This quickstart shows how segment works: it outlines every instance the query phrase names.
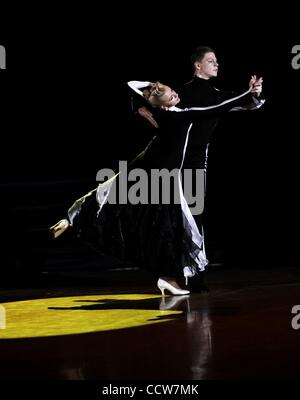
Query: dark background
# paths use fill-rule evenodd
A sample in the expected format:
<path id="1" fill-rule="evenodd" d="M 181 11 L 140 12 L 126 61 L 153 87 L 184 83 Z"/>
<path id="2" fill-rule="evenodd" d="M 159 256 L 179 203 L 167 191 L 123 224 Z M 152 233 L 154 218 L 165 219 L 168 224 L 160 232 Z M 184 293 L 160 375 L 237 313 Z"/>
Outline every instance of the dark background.
<path id="1" fill-rule="evenodd" d="M 3 222 L 11 229 L 9 253 L 20 252 L 19 247 L 36 248 L 35 228 L 42 230 L 59 219 L 73 201 L 94 186 L 96 173 L 100 168 L 115 166 L 118 160 L 126 159 L 144 147 L 149 138 L 128 123 L 128 97 L 124 83 L 130 80 L 159 80 L 176 87 L 192 78 L 192 70 L 189 59 L 192 51 L 197 45 L 209 45 L 215 49 L 220 66 L 220 74 L 214 85 L 221 88 L 244 89 L 253 73 L 264 77 L 264 92 L 267 102 L 260 111 L 230 115 L 222 120 L 211 143 L 208 164 L 208 190 L 206 202 L 206 228 L 208 257 L 213 262 L 227 265 L 260 267 L 298 265 L 300 260 L 298 237 L 299 218 L 298 183 L 299 179 L 298 134 L 300 71 L 291 69 L 292 47 L 300 42 L 292 15 L 262 16 L 260 10 L 239 12 L 229 18 L 221 13 L 216 20 L 215 9 L 206 11 L 190 7 L 178 10 L 176 14 L 157 12 L 152 3 L 149 12 L 135 9 L 135 13 L 125 5 L 117 7 L 117 11 L 103 12 L 90 9 L 54 10 L 35 10 L 35 17 L 13 20 L 8 29 L 1 32 L 0 43 L 7 48 L 7 70 L 0 71 L 1 91 L 1 181 Z M 3 247 L 7 247 L 7 238 L 2 238 Z M 48 246 L 48 257 L 52 249 Z"/>

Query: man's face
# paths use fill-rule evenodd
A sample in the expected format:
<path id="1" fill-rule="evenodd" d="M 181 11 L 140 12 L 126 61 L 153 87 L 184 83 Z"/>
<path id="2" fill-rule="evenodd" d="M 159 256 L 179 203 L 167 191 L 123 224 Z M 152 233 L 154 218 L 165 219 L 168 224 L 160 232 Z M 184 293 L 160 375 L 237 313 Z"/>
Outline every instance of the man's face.
<path id="1" fill-rule="evenodd" d="M 206 52 L 201 62 L 195 62 L 195 74 L 200 77 L 204 79 L 209 79 L 212 77 L 216 77 L 218 73 L 218 63 L 215 55 L 212 51 L 207 53 Z"/>

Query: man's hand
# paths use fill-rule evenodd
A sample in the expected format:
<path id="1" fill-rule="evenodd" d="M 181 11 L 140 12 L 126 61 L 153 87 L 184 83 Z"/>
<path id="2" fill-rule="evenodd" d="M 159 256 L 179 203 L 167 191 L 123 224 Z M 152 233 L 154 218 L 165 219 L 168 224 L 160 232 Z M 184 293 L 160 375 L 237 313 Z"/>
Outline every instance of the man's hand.
<path id="1" fill-rule="evenodd" d="M 251 92 L 255 97 L 259 97 L 261 95 L 262 91 L 262 87 L 263 79 L 262 77 L 258 78 L 257 79 L 256 75 L 252 75 L 250 80 L 249 83 L 249 87 L 251 88 Z"/>
<path id="2" fill-rule="evenodd" d="M 159 128 L 159 126 L 155 119 L 154 119 L 152 114 L 144 105 L 142 108 L 141 106 L 138 110 L 139 115 L 140 115 L 148 120 L 155 128 Z"/>

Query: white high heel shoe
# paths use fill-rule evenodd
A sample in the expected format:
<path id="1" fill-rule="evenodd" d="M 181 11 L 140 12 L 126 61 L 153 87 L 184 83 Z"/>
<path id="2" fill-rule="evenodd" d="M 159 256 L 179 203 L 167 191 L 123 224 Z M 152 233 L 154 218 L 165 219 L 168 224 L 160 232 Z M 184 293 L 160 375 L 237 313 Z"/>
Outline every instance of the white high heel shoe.
<path id="1" fill-rule="evenodd" d="M 158 288 L 161 290 L 162 294 L 163 297 L 164 295 L 164 291 L 167 290 L 173 294 L 174 295 L 186 295 L 190 293 L 190 291 L 188 290 L 179 289 L 175 287 L 166 281 L 160 278 L 159 277 L 157 284 Z"/>
<path id="2" fill-rule="evenodd" d="M 50 234 L 53 239 L 55 239 L 63 233 L 70 225 L 69 221 L 67 219 L 63 219 L 51 227 L 49 228 Z"/>

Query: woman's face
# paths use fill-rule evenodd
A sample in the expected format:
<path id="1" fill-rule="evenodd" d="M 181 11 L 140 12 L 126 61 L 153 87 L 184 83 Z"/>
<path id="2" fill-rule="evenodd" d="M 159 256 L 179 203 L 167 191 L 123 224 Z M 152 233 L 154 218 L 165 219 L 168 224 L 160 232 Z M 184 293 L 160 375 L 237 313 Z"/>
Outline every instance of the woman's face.
<path id="1" fill-rule="evenodd" d="M 159 103 L 159 106 L 164 107 L 169 107 L 167 108 L 174 106 L 180 102 L 180 99 L 177 93 L 169 87 L 161 84 L 160 89 L 160 90 L 163 94 L 157 97 L 157 103 Z M 150 99 L 152 97 L 151 95 Z"/>

